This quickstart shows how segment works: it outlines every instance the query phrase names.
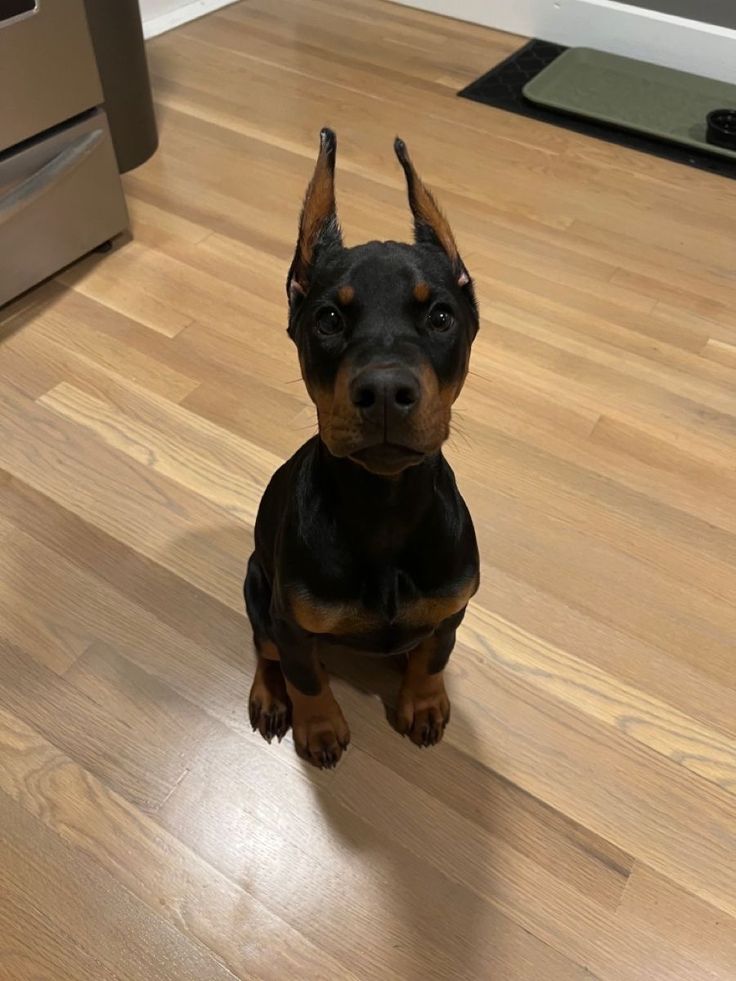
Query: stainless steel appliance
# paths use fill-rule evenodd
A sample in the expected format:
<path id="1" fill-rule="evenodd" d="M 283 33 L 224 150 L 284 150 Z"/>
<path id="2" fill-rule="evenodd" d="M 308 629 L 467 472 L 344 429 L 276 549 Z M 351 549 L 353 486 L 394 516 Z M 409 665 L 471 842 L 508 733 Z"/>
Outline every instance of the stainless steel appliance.
<path id="1" fill-rule="evenodd" d="M 102 101 L 102 91 L 82 0 L 0 0 L 0 305 L 126 229 L 128 220 L 120 179 Z"/>

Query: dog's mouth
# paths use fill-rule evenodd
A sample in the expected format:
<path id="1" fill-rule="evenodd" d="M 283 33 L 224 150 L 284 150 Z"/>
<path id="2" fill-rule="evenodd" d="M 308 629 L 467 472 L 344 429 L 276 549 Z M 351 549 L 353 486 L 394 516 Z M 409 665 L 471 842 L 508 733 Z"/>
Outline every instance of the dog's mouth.
<path id="1" fill-rule="evenodd" d="M 374 473 L 382 475 L 390 475 L 397 474 L 408 467 L 419 464 L 425 457 L 426 453 L 401 445 L 385 442 L 360 449 L 350 454 L 350 459 Z"/>

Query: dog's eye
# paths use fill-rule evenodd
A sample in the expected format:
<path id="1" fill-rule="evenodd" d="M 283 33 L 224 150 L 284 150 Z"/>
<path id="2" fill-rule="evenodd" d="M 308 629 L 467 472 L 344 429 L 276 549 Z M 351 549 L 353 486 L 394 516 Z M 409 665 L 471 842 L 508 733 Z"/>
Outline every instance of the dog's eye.
<path id="1" fill-rule="evenodd" d="M 338 311 L 332 307 L 324 307 L 317 312 L 316 319 L 316 325 L 318 332 L 324 335 L 334 335 L 341 331 L 343 326 L 342 319 Z"/>
<path id="2" fill-rule="evenodd" d="M 440 332 L 449 330 L 452 326 L 454 322 L 454 318 L 452 312 L 448 307 L 438 305 L 431 310 L 428 320 L 432 329 Z"/>

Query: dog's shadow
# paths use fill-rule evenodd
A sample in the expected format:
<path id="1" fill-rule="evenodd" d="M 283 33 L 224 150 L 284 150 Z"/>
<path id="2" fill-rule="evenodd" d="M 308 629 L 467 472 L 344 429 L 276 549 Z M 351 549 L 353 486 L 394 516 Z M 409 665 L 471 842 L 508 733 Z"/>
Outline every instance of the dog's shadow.
<path id="1" fill-rule="evenodd" d="M 396 708 L 395 701 L 406 663 L 406 657 L 402 655 L 381 657 L 362 656 L 337 645 L 326 650 L 322 657 L 322 661 L 330 677 L 340 680 L 358 692 L 380 699 L 386 720 L 392 728 L 396 729 Z"/>
<path id="2" fill-rule="evenodd" d="M 351 919 L 365 921 L 355 932 L 356 975 L 399 977 L 404 981 L 425 981 L 429 978 L 477 979 L 490 977 L 489 950 L 503 948 L 502 915 L 493 914 L 487 899 L 492 885 L 488 880 L 486 855 L 477 853 L 483 835 L 477 827 L 471 832 L 476 842 L 468 841 L 468 811 L 485 816 L 481 822 L 487 833 L 490 804 L 488 772 L 476 760 L 474 731 L 458 699 L 452 703 L 451 738 L 431 749 L 421 750 L 394 731 L 395 705 L 405 661 L 402 657 L 373 658 L 350 654 L 336 647 L 327 652 L 324 663 L 352 730 L 353 744 L 335 771 L 322 772 L 294 758 L 342 857 L 338 862 L 338 875 L 355 868 L 349 906 L 337 911 L 330 890 L 335 871 L 316 862 L 310 887 L 312 900 L 335 920 L 333 928 L 351 934 Z M 221 527 L 200 529 L 172 543 L 172 559 L 201 565 L 201 558 L 225 564 L 217 578 L 229 582 L 230 571 L 235 569 L 230 608 L 239 602 L 244 569 L 252 543 L 251 533 L 233 522 Z M 243 717 L 254 664 L 249 625 L 242 614 Z M 211 624 L 213 642 L 225 637 L 232 649 L 232 610 L 227 611 L 222 624 Z M 283 772 L 283 753 L 295 753 L 290 736 L 280 747 L 270 746 L 277 772 Z M 290 820 L 299 820 L 292 803 L 286 805 Z M 453 660 L 447 675 L 452 698 Z"/>
<path id="3" fill-rule="evenodd" d="M 437 747 L 421 750 L 395 731 L 395 705 L 405 663 L 404 658 L 371 658 L 347 656 L 336 648 L 325 661 L 354 732 L 355 751 L 350 749 L 336 773 L 314 774 L 309 767 L 314 794 L 333 833 L 351 850 L 381 897 L 381 904 L 391 931 L 374 939 L 384 964 L 405 981 L 425 981 L 429 978 L 475 981 L 492 977 L 489 952 L 502 953 L 506 938 L 496 930 L 503 917 L 490 910 L 486 897 L 492 890 L 484 853 L 472 857 L 473 881 L 466 881 L 463 868 L 474 842 L 462 840 L 467 825 L 462 800 L 453 800 L 453 783 L 473 772 L 478 779 L 464 785 L 474 813 L 483 812 L 487 827 L 490 805 L 483 767 L 474 762 L 472 730 L 458 701 L 453 701 L 451 726 L 464 732 L 462 753 L 446 740 Z M 356 730 L 371 709 L 374 723 L 366 739 L 365 731 L 356 738 Z M 353 714 L 356 698 L 365 706 L 358 720 Z M 345 688 L 353 689 L 349 708 Z M 380 701 L 385 719 L 377 710 Z"/>

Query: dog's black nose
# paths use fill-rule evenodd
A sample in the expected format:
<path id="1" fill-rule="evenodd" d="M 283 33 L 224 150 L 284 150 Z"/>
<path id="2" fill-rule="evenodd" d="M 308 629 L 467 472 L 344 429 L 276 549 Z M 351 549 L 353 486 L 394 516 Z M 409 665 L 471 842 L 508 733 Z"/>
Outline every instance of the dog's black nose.
<path id="1" fill-rule="evenodd" d="M 420 388 L 418 380 L 410 370 L 402 366 L 374 366 L 364 369 L 351 382 L 350 392 L 353 405 L 361 411 L 365 417 L 377 421 L 384 418 L 408 416 L 420 399 Z"/>

